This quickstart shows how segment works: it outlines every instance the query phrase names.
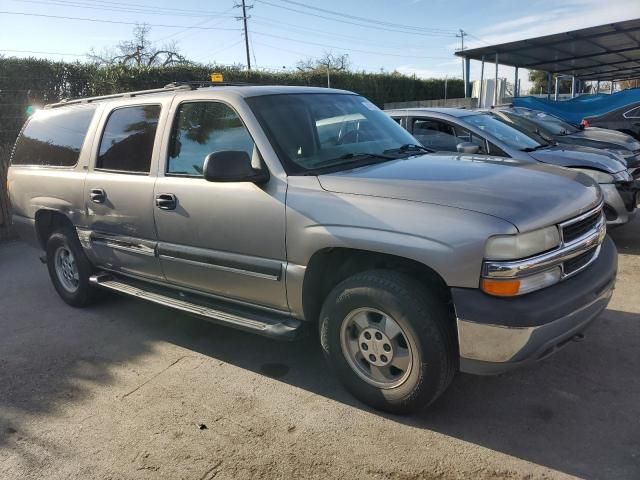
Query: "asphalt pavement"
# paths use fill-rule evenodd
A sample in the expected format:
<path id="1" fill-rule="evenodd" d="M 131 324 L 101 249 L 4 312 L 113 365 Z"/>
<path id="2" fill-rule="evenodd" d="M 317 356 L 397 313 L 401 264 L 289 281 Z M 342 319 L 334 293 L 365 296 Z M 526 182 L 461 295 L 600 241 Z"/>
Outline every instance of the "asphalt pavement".
<path id="1" fill-rule="evenodd" d="M 17 242 L 0 244 L 0 478 L 148 479 L 327 478 L 443 479 L 460 478 L 566 478 L 639 479 L 640 467 L 640 220 L 612 232 L 620 253 L 620 269 L 616 291 L 610 306 L 580 343 L 572 343 L 552 357 L 532 367 L 494 378 L 459 374 L 450 389 L 429 410 L 409 418 L 382 414 L 361 404 L 344 391 L 325 364 L 315 336 L 293 343 L 281 343 L 207 323 L 156 305 L 118 296 L 88 309 L 73 309 L 59 300 L 39 259 L 39 252 Z"/>

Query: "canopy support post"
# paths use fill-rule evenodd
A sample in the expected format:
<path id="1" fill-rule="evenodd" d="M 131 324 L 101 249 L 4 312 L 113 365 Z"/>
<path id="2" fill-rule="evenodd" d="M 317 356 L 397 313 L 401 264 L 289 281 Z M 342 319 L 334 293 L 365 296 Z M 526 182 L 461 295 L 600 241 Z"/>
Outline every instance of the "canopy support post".
<path id="1" fill-rule="evenodd" d="M 484 77 L 485 56 L 483 54 L 481 61 L 481 66 L 480 81 L 479 88 L 478 103 L 477 107 L 480 108 L 483 106 L 483 93 L 484 87 L 483 89 Z"/>
<path id="2" fill-rule="evenodd" d="M 600 88 L 600 80 L 597 80 L 596 85 L 596 94 L 599 94 Z"/>
<path id="3" fill-rule="evenodd" d="M 552 76 L 550 72 L 547 72 L 547 99 L 550 100 L 551 98 L 551 88 Z"/>
<path id="4" fill-rule="evenodd" d="M 464 80 L 465 98 L 469 98 L 471 96 L 470 79 L 470 58 L 468 57 L 464 57 Z"/>
<path id="5" fill-rule="evenodd" d="M 571 91 L 571 98 L 575 98 L 576 96 L 576 90 L 577 86 L 576 77 L 574 76 L 572 76 Z"/>
<path id="6" fill-rule="evenodd" d="M 519 69 L 517 65 L 515 68 L 514 88 L 513 95 L 515 97 L 519 96 L 518 87 L 518 77 Z"/>
<path id="7" fill-rule="evenodd" d="M 498 104 L 498 75 L 499 57 L 497 52 L 495 55 L 495 73 L 494 94 L 494 100 L 493 104 L 496 105 Z"/>
<path id="8" fill-rule="evenodd" d="M 557 101 L 558 101 L 559 91 L 559 84 L 560 80 L 559 76 L 556 76 L 555 79 L 555 85 L 554 100 Z"/>

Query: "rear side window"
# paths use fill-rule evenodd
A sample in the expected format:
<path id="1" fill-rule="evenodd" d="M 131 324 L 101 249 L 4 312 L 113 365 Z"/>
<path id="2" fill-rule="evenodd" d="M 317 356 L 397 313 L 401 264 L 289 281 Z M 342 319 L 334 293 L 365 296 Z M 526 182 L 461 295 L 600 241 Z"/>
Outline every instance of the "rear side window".
<path id="1" fill-rule="evenodd" d="M 161 109 L 161 105 L 142 105 L 116 109 L 110 114 L 105 127 L 100 144 L 96 168 L 106 170 L 136 173 L 149 173 L 155 136 Z"/>
<path id="2" fill-rule="evenodd" d="M 77 163 L 83 143 L 95 110 L 94 106 L 82 106 L 38 111 L 30 118 L 17 141 L 11 164 L 61 167 L 72 167 Z"/>

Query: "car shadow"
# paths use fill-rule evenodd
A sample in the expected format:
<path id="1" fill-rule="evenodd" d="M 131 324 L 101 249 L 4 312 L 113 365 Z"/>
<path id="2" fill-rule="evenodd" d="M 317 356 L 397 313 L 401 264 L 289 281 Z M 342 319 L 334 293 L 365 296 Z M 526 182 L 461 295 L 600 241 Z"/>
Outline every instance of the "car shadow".
<path id="1" fill-rule="evenodd" d="M 14 423 L 18 412 L 54 416 L 62 403 L 88 400 L 87 381 L 104 385 L 118 384 L 110 368 L 150 353 L 158 342 L 167 342 L 368 412 L 408 427 L 430 430 L 579 477 L 602 478 L 640 478 L 640 357 L 637 353 L 640 342 L 640 314 L 608 309 L 587 333 L 587 338 L 580 344 L 572 343 L 552 357 L 530 368 L 495 377 L 481 377 L 459 374 L 448 391 L 427 410 L 407 417 L 384 414 L 371 409 L 348 394 L 326 366 L 315 331 L 297 342 L 283 343 L 222 327 L 151 304 L 118 296 L 90 309 L 78 310 L 65 306 L 56 296 L 34 250 L 24 261 L 26 247 L 15 245 L 0 249 L 0 306 L 0 379 L 0 447 L 13 436 L 21 434 L 21 426 Z"/>

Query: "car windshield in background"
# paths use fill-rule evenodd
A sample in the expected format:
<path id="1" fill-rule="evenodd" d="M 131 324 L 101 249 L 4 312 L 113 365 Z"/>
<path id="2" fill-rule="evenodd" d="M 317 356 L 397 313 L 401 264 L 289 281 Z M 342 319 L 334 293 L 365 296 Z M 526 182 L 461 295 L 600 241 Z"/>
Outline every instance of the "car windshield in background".
<path id="1" fill-rule="evenodd" d="M 509 125 L 495 116 L 489 113 L 483 113 L 461 117 L 463 121 L 484 131 L 513 148 L 525 151 L 531 151 L 549 145 L 546 141 L 540 137 L 534 134 L 524 132 Z"/>
<path id="2" fill-rule="evenodd" d="M 558 136 L 571 134 L 579 131 L 579 129 L 557 117 L 539 111 L 524 109 L 514 109 L 514 114 L 528 119 L 542 127 L 553 135 L 558 135 Z"/>
<path id="3" fill-rule="evenodd" d="M 401 155 L 415 154 L 414 150 L 401 150 L 404 145 L 419 144 L 407 131 L 365 98 L 355 95 L 329 94 L 292 94 L 259 96 L 247 98 L 247 102 L 278 152 L 289 174 L 312 173 L 318 170 L 333 169 L 337 170 L 393 159 Z"/>

